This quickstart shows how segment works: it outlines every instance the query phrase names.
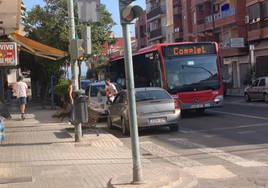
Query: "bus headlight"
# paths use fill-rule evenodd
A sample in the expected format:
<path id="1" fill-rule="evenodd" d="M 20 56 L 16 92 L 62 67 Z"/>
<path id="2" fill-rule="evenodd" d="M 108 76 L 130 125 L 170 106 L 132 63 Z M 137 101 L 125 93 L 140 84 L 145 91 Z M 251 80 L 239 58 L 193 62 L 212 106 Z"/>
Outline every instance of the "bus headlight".
<path id="1" fill-rule="evenodd" d="M 216 97 L 214 101 L 215 102 L 217 103 L 223 100 L 223 95 L 220 95 Z"/>

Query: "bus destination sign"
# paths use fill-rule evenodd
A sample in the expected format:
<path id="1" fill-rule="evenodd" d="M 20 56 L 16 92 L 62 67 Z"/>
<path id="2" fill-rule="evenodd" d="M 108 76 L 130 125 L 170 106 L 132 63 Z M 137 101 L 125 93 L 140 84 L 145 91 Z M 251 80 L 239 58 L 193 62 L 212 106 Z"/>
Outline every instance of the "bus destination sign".
<path id="1" fill-rule="evenodd" d="M 173 45 L 164 47 L 163 46 L 164 56 L 169 57 L 179 56 L 190 55 L 199 55 L 210 54 L 214 54 L 216 53 L 215 46 L 214 44 L 184 44 L 180 45 Z"/>

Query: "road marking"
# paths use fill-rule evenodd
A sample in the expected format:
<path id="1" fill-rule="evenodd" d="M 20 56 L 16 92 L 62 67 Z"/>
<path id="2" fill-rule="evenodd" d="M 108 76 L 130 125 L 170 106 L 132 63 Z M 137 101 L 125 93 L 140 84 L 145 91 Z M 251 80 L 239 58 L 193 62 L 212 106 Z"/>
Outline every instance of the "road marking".
<path id="1" fill-rule="evenodd" d="M 218 135 L 203 135 L 203 137 L 207 138 L 218 137 Z"/>
<path id="2" fill-rule="evenodd" d="M 152 154 L 156 156 L 160 157 L 182 168 L 188 173 L 196 177 L 196 178 L 209 179 L 223 179 L 236 177 L 237 176 L 233 173 L 229 171 L 223 166 L 221 165 L 205 166 L 201 163 L 198 162 L 182 156 L 163 147 L 148 141 L 145 142 L 140 142 L 140 147 Z"/>
<path id="3" fill-rule="evenodd" d="M 248 134 L 257 133 L 257 131 L 243 131 L 239 132 L 236 133 L 240 134 Z"/>
<path id="4" fill-rule="evenodd" d="M 167 140 L 173 141 L 182 145 L 186 146 L 190 148 L 196 148 L 197 150 L 212 156 L 214 156 L 227 161 L 231 163 L 235 164 L 239 166 L 246 167 L 267 167 L 268 165 L 260 162 L 251 160 L 247 160 L 238 156 L 224 152 L 224 151 L 218 149 L 210 148 L 207 146 L 195 143 L 192 142 L 187 139 L 184 139 L 173 138 Z"/>
<path id="5" fill-rule="evenodd" d="M 182 133 L 187 134 L 190 132 L 188 131 L 186 131 L 181 130 L 178 132 Z"/>
<path id="6" fill-rule="evenodd" d="M 178 154 L 167 149 L 163 147 L 148 141 L 144 142 L 140 142 L 140 147 L 146 150 L 150 153 L 154 155 L 162 158 L 168 161 L 181 167 L 189 167 L 198 166 L 202 166 L 204 165 L 196 161 L 189 159 Z"/>
<path id="7" fill-rule="evenodd" d="M 237 129 L 244 128 L 258 127 L 268 125 L 268 123 L 262 123 L 258 124 L 244 125 L 243 125 L 232 127 L 223 127 L 210 129 L 196 130 L 198 131 L 187 129 L 189 131 L 185 131 L 182 133 L 199 133 L 211 131 L 227 130 Z M 181 130 L 180 132 L 182 132 Z"/>
<path id="8" fill-rule="evenodd" d="M 247 115 L 234 113 L 224 112 L 212 110 L 206 110 L 209 112 L 215 112 L 213 113 L 223 114 L 237 116 L 244 117 L 257 119 L 268 120 L 268 118 L 256 116 Z"/>

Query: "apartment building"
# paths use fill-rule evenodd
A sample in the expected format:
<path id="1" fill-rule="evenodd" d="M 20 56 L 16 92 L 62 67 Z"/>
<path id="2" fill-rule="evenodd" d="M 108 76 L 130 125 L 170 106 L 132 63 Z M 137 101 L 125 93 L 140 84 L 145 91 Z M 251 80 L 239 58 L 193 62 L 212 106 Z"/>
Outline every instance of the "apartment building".
<path id="1" fill-rule="evenodd" d="M 258 72 L 258 76 L 268 76 L 268 0 L 247 0 L 246 4 L 247 8 L 247 13 L 246 20 L 245 18 L 248 28 L 248 39 L 250 47 L 251 55 L 251 66 L 253 67 L 254 64 L 256 64 L 257 72 Z"/>
<path id="2" fill-rule="evenodd" d="M 170 42 L 174 41 L 173 34 L 174 34 L 173 19 L 173 12 L 172 14 L 173 5 L 172 0 L 146 0 L 146 9 L 147 19 L 147 23 L 148 43 L 147 41 L 148 46 L 149 46 L 160 43 Z"/>
<path id="3" fill-rule="evenodd" d="M 245 76 L 249 68 L 249 60 L 247 42 L 247 27 L 245 21 L 245 16 L 247 15 L 246 8 L 246 0 L 173 0 L 173 5 L 175 41 L 191 41 L 195 42 L 214 41 L 219 42 L 220 54 L 224 59 L 225 68 L 222 68 L 224 79 L 232 83 L 234 88 L 242 88 Z M 212 13 L 214 16 L 214 29 L 213 26 Z M 215 40 L 213 36 L 213 31 L 215 31 Z"/>
<path id="4" fill-rule="evenodd" d="M 147 47 L 147 36 L 148 34 L 146 30 L 147 28 L 147 18 L 146 11 L 143 12 L 145 13 L 141 16 L 139 18 L 136 22 L 135 24 L 135 28 L 136 44 L 136 51 L 137 51 L 142 48 Z"/>

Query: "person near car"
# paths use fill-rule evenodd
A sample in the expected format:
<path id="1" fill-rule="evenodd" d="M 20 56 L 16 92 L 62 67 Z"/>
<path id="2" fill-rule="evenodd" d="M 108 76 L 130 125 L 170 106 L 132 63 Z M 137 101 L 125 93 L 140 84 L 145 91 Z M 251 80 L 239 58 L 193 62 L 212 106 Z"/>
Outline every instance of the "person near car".
<path id="1" fill-rule="evenodd" d="M 68 93 L 69 101 L 70 99 L 71 110 L 71 114 L 69 122 L 71 122 L 71 124 L 74 120 L 74 102 L 72 94 L 73 90 L 73 80 L 71 79 L 69 79 Z"/>
<path id="2" fill-rule="evenodd" d="M 110 102 L 113 102 L 114 98 L 115 100 L 115 95 L 119 93 L 118 92 L 114 84 L 112 84 L 109 78 L 106 78 L 105 81 L 106 87 L 105 85 L 106 98 L 107 100 L 105 104 L 105 108 L 107 111 L 108 107 L 108 103 Z"/>
<path id="3" fill-rule="evenodd" d="M 14 93 L 16 94 L 19 101 L 21 112 L 21 116 L 23 120 L 25 117 L 25 109 L 27 102 L 27 95 L 28 87 L 26 83 L 24 82 L 23 81 L 23 76 L 19 76 L 18 78 L 18 82 L 15 84 L 13 90 L 14 88 Z"/>

